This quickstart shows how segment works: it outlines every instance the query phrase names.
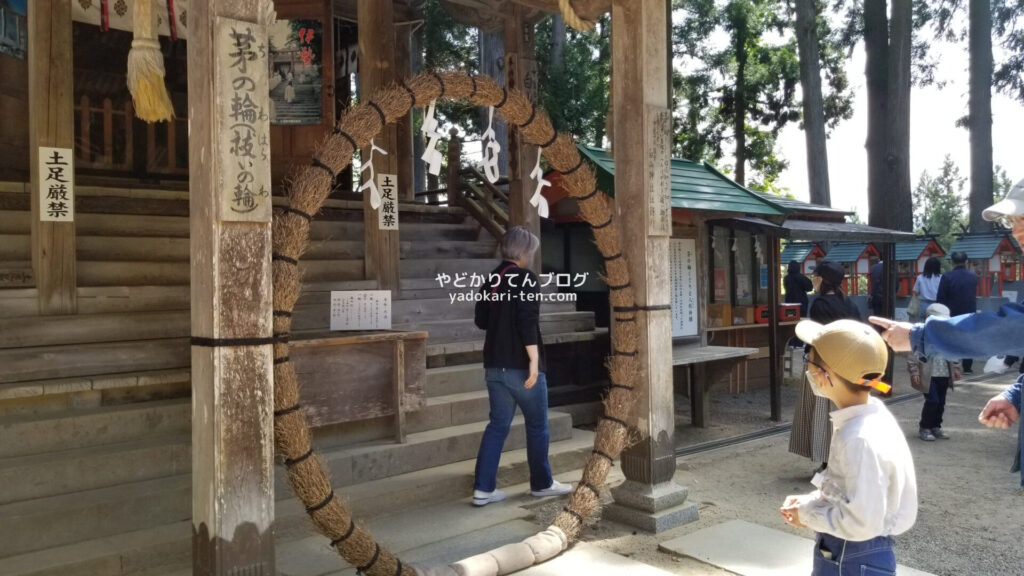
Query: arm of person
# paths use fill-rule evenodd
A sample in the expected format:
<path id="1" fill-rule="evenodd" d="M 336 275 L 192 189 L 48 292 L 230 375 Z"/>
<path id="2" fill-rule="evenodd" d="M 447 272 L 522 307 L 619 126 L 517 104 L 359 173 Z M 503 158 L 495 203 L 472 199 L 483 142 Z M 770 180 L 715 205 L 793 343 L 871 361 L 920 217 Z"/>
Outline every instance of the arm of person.
<path id="1" fill-rule="evenodd" d="M 803 292 L 805 293 L 809 292 L 813 290 L 813 282 L 807 277 L 801 274 L 800 279 L 800 286 Z"/>
<path id="2" fill-rule="evenodd" d="M 949 319 L 929 318 L 925 323 L 914 326 L 909 333 L 910 348 L 919 356 L 927 357 L 937 353 L 949 358 L 962 358 L 988 356 L 998 354 L 1013 354 L 1020 346 L 1019 341 L 1020 335 L 1024 333 L 1024 307 L 1017 304 L 1005 304 L 995 313 L 975 313 L 958 316 Z"/>
<path id="3" fill-rule="evenodd" d="M 921 361 L 915 354 L 909 354 L 907 357 L 907 367 L 911 382 L 912 387 L 918 390 L 922 390 L 921 379 Z"/>
<path id="4" fill-rule="evenodd" d="M 950 283 L 945 274 L 940 279 L 937 291 L 936 302 L 948 306 L 949 302 L 949 289 Z"/>
<path id="5" fill-rule="evenodd" d="M 530 360 L 529 371 L 526 388 L 531 388 L 536 382 L 539 372 L 539 319 L 540 303 L 539 296 L 540 292 L 538 279 L 532 271 L 526 271 L 521 287 L 517 288 L 516 327 L 520 340 L 525 347 Z"/>
<path id="6" fill-rule="evenodd" d="M 481 293 L 483 296 L 475 303 L 474 314 L 474 323 L 476 327 L 482 330 L 487 330 L 489 319 L 489 306 L 490 302 L 484 298 L 488 294 L 481 289 Z"/>
<path id="7" fill-rule="evenodd" d="M 889 479 L 876 453 L 866 441 L 858 439 L 848 447 L 846 468 L 857 476 L 848 480 L 844 495 L 828 477 L 823 482 L 819 497 L 802 502 L 799 506 L 799 521 L 807 527 L 818 532 L 827 533 L 846 540 L 862 541 L 881 535 L 884 530 L 884 518 L 887 505 L 887 496 Z"/>

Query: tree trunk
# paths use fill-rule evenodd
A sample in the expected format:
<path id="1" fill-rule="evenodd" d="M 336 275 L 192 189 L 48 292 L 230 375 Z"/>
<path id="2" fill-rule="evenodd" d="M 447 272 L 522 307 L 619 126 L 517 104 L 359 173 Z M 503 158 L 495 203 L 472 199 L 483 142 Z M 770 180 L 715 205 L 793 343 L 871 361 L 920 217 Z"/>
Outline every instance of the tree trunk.
<path id="1" fill-rule="evenodd" d="M 888 227 L 889 221 L 885 179 L 886 175 L 885 164 L 886 116 L 888 53 L 888 21 L 886 0 L 864 0 L 864 29 L 866 60 L 865 70 L 866 78 L 868 113 L 868 126 L 866 143 L 867 155 L 869 224 L 873 226 Z"/>
<path id="2" fill-rule="evenodd" d="M 552 71 L 561 71 L 564 67 L 564 46 L 566 38 L 566 25 L 564 20 L 560 13 L 555 13 L 552 18 L 552 28 L 549 66 Z"/>
<path id="3" fill-rule="evenodd" d="M 970 79 L 969 98 L 969 121 L 971 156 L 969 207 L 970 211 L 969 222 L 971 232 L 980 232 L 989 228 L 982 217 L 982 211 L 993 203 L 993 161 L 992 138 L 991 85 L 993 71 L 993 59 L 991 33 L 992 24 L 989 0 L 970 0 L 969 7 L 969 75 Z"/>
<path id="4" fill-rule="evenodd" d="M 817 12 L 813 0 L 795 0 L 797 42 L 800 65 L 800 77 L 803 100 L 803 117 L 808 163 L 808 181 L 811 203 L 827 206 L 831 206 L 827 150 L 820 69 L 820 53 L 816 22 Z"/>
<path id="5" fill-rule="evenodd" d="M 746 37 L 746 23 L 735 30 L 734 45 L 737 64 L 737 69 L 734 100 L 735 167 L 736 181 L 741 185 L 745 185 L 745 118 L 747 106 L 746 97 L 745 75 L 747 59 L 747 51 L 745 43 Z"/>
<path id="6" fill-rule="evenodd" d="M 504 32 L 500 28 L 495 31 L 479 30 L 479 49 L 480 73 L 494 78 L 499 84 L 504 85 L 504 61 L 505 57 Z M 498 166 L 500 174 L 508 175 L 508 149 L 509 145 L 506 124 L 499 114 L 494 113 L 493 127 L 497 141 L 501 147 Z M 488 110 L 482 107 L 479 112 L 480 116 L 481 134 L 487 129 Z"/>
<path id="7" fill-rule="evenodd" d="M 912 26 L 912 0 L 892 0 L 888 62 L 888 95 L 886 109 L 886 126 L 887 130 L 885 166 L 888 203 L 889 227 L 896 230 L 913 231 L 913 210 L 910 169 L 910 109 Z"/>

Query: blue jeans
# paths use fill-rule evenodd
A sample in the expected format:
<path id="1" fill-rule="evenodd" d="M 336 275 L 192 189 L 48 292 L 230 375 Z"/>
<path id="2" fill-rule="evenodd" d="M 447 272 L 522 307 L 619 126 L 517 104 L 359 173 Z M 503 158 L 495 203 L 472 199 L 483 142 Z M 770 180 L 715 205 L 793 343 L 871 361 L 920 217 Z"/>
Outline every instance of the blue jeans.
<path id="1" fill-rule="evenodd" d="M 896 562 L 892 537 L 880 536 L 866 541 L 858 542 L 844 540 L 828 534 L 816 533 L 812 576 L 896 576 Z M 822 550 L 831 551 L 831 558 L 826 558 Z"/>
<path id="2" fill-rule="evenodd" d="M 548 401 L 546 377 L 543 372 L 539 374 L 536 384 L 530 389 L 523 388 L 528 375 L 528 370 L 493 368 L 485 370 L 490 405 L 490 420 L 482 437 L 476 464 L 474 490 L 490 492 L 496 489 L 497 473 L 502 449 L 518 404 L 524 416 L 531 490 L 543 490 L 550 487 L 553 480 L 548 458 L 549 441 L 548 418 Z"/>

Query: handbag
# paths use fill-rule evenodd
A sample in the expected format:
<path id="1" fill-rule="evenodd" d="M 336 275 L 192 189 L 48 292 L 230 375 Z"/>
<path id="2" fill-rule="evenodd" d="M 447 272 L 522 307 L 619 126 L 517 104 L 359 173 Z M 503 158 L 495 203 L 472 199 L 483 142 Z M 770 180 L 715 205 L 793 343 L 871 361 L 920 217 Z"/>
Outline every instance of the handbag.
<path id="1" fill-rule="evenodd" d="M 912 318 L 919 317 L 921 312 L 921 299 L 919 294 L 914 293 L 911 298 L 907 308 L 907 312 L 908 316 Z"/>

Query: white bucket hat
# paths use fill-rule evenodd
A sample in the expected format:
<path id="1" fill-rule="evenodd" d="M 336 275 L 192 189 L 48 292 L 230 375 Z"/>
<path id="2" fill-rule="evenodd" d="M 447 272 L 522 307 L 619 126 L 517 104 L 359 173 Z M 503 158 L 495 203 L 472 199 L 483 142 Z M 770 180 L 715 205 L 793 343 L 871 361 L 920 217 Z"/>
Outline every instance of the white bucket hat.
<path id="1" fill-rule="evenodd" d="M 1021 180 L 1010 190 L 1004 199 L 989 207 L 983 211 L 983 218 L 988 221 L 996 220 L 1004 216 L 1020 215 L 1024 213 L 1024 180 Z"/>

